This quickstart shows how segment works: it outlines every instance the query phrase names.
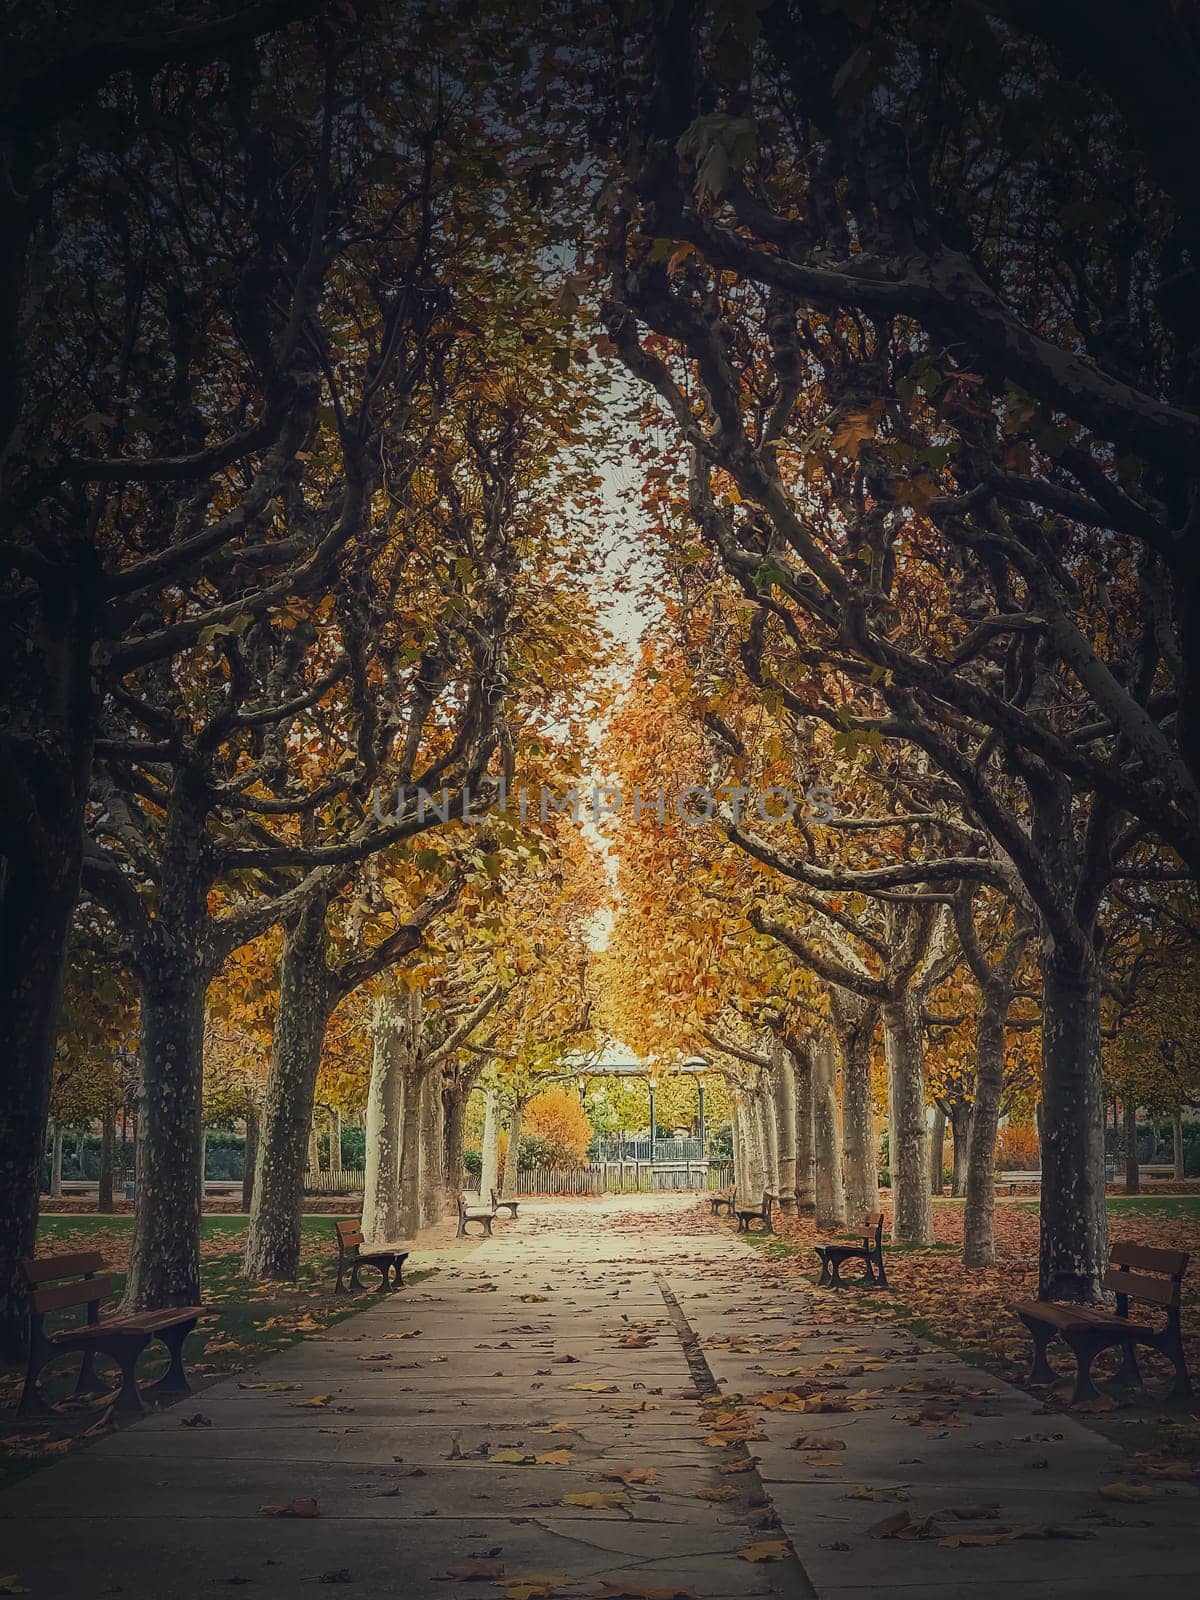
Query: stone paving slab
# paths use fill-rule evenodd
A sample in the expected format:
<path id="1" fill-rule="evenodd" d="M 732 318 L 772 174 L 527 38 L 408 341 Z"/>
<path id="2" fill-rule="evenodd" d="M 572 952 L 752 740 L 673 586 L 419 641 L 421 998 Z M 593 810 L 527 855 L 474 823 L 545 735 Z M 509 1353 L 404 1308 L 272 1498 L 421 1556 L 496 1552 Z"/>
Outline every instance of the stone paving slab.
<path id="1" fill-rule="evenodd" d="M 1179 1597 L 1197 1578 L 1195 1489 L 1174 1484 L 1144 1506 L 1103 1501 L 1096 1488 L 1122 1475 L 1117 1450 L 1091 1430 L 885 1323 L 838 1326 L 837 1306 L 698 1219 L 691 1196 L 655 1196 L 533 1207 L 465 1254 L 441 1247 L 436 1279 L 375 1302 L 359 1317 L 115 1434 L 0 1493 L 0 1572 L 15 1572 L 36 1599 L 204 1600 L 244 1586 L 249 1596 L 292 1600 L 337 1581 L 362 1600 L 503 1600 L 505 1584 L 455 1579 L 448 1570 L 470 1558 L 502 1561 L 505 1581 L 550 1573 L 563 1600 L 597 1600 L 604 1583 L 689 1590 L 700 1600 L 901 1595 L 989 1600 L 1035 1592 L 1052 1600 Z M 1052 1522 L 1094 1536 L 947 1548 L 936 1539 L 879 1538 L 867 1530 L 896 1514 L 969 1533 Z M 855 1409 L 812 1412 L 748 1407 L 756 1436 L 746 1446 L 706 1444 L 712 1410 L 792 1386 Z M 797 1554 L 763 1565 L 738 1554 L 783 1533 Z M 259 1507 L 315 1499 L 319 1517 L 264 1517 Z M 531 1456 L 566 1449 L 566 1459 L 543 1465 L 484 1459 L 503 1449 Z M 620 1493 L 622 1501 L 590 1507 L 562 1503 L 565 1495 Z M 997 1515 L 948 1523 L 949 1509 L 992 1505 Z M 814 1434 L 845 1449 L 796 1450 L 794 1441 Z M 722 1474 L 751 1451 L 752 1471 Z M 630 1333 L 647 1335 L 644 1348 L 620 1346 Z M 859 1499 L 857 1488 L 908 1498 Z M 634 1478 L 627 1486 L 602 1476 L 620 1469 Z M 774 1514 L 783 1530 L 750 1525 Z"/>

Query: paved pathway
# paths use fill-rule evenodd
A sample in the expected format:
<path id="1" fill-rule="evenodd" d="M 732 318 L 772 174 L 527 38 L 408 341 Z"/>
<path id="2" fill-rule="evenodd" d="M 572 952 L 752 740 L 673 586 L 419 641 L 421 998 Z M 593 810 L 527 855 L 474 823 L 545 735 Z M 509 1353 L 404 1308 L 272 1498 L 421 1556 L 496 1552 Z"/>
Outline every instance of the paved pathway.
<path id="1" fill-rule="evenodd" d="M 998 1596 L 1177 1597 L 1197 1574 L 1194 1488 L 1170 1485 L 1145 1505 L 1103 1499 L 1097 1486 L 1121 1479 L 1118 1452 L 1099 1436 L 897 1331 L 831 1325 L 828 1297 L 803 1293 L 731 1236 L 695 1227 L 692 1197 L 658 1196 L 532 1207 L 470 1254 L 441 1258 L 438 1275 L 245 1374 L 110 1437 L 0 1494 L 0 1575 L 15 1572 L 37 1600 L 83 1600 L 117 1593 L 129 1600 L 199 1600 L 243 1588 L 248 1596 L 284 1600 L 343 1583 L 356 1598 L 518 1600 L 831 1595 Z M 769 1403 L 741 1404 L 734 1396 L 766 1395 Z"/>

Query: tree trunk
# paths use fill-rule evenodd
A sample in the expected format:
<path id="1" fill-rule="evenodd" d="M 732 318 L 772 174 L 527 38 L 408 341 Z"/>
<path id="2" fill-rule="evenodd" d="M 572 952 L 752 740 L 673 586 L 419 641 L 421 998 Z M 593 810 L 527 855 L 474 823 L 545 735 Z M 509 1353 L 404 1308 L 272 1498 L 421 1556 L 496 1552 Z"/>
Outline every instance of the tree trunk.
<path id="1" fill-rule="evenodd" d="M 204 1005 L 209 976 L 196 957 L 198 938 L 182 943 L 183 930 L 175 926 L 171 933 L 180 943 L 175 958 L 163 960 L 156 971 L 141 974 L 141 1032 L 137 1175 L 133 1236 L 123 1307 L 129 1312 L 200 1302 L 199 1264 Z"/>
<path id="2" fill-rule="evenodd" d="M 811 1050 L 806 1046 L 791 1052 L 796 1088 L 797 1161 L 796 1166 L 796 1208 L 799 1215 L 813 1215 L 815 1211 L 815 1161 L 812 1070 Z"/>
<path id="3" fill-rule="evenodd" d="M 422 1092 L 429 1069 L 417 1064 L 405 1074 L 403 1090 L 403 1111 L 401 1123 L 399 1149 L 399 1228 L 401 1238 L 413 1238 L 419 1233 L 422 1222 L 421 1164 L 422 1158 Z"/>
<path id="4" fill-rule="evenodd" d="M 448 1080 L 448 1086 L 443 1095 L 444 1109 L 444 1145 L 445 1151 L 443 1213 L 454 1212 L 464 1181 L 463 1162 L 466 1117 L 469 1099 L 481 1068 L 458 1068 Z"/>
<path id="5" fill-rule="evenodd" d="M 1123 1106 L 1123 1148 L 1125 1172 L 1125 1193 L 1137 1195 L 1140 1191 L 1140 1179 L 1137 1122 L 1137 1104 L 1126 1097 Z"/>
<path id="6" fill-rule="evenodd" d="M 440 1067 L 426 1074 L 422 1089 L 421 1104 L 421 1219 L 423 1227 L 436 1223 L 443 1214 L 446 1178 L 445 1169 L 445 1139 L 443 1114 L 442 1071 Z"/>
<path id="7" fill-rule="evenodd" d="M 111 1108 L 106 1108 L 103 1114 L 102 1123 L 97 1209 L 99 1214 L 111 1214 L 114 1209 L 114 1169 L 116 1133 L 115 1114 Z"/>
<path id="8" fill-rule="evenodd" d="M 299 1271 L 305 1160 L 315 1166 L 314 1097 L 319 1066 L 334 996 L 326 959 L 326 901 L 320 894 L 310 902 L 285 937 L 280 966 L 280 991 L 253 1186 L 254 1191 L 245 1252 L 244 1275 L 253 1281 L 296 1281 Z"/>
<path id="9" fill-rule="evenodd" d="M 245 1117 L 245 1138 L 242 1189 L 242 1210 L 249 1215 L 252 1209 L 255 1183 L 255 1173 L 260 1134 L 260 1126 L 257 1108 L 250 1106 Z"/>
<path id="10" fill-rule="evenodd" d="M 928 1163 L 922 1021 L 916 1000 L 909 994 L 902 999 L 886 1003 L 883 1008 L 885 1053 L 889 1077 L 889 1156 L 893 1201 L 892 1241 L 923 1246 L 932 1243 L 932 1213 Z"/>
<path id="11" fill-rule="evenodd" d="M 794 1213 L 796 1207 L 796 1079 L 790 1056 L 784 1046 L 780 1045 L 774 1050 L 775 1062 L 774 1072 L 775 1114 L 779 1138 L 779 1189 L 782 1210 Z"/>
<path id="12" fill-rule="evenodd" d="M 956 1198 L 965 1198 L 973 1116 L 972 1106 L 963 1100 L 956 1100 L 951 1107 L 951 1124 L 953 1137 L 952 1196 Z"/>
<path id="13" fill-rule="evenodd" d="M 55 1121 L 52 1125 L 51 1156 L 49 1184 L 49 1193 L 52 1198 L 60 1198 L 62 1194 L 62 1178 L 65 1130 L 59 1122 Z"/>
<path id="14" fill-rule="evenodd" d="M 1177 1108 L 1172 1116 L 1173 1177 L 1177 1181 L 1184 1181 L 1186 1177 L 1185 1155 L 1182 1112 Z"/>
<path id="15" fill-rule="evenodd" d="M 327 1118 L 328 1167 L 335 1180 L 335 1187 L 339 1187 L 338 1178 L 342 1170 L 342 1121 L 340 1109 L 332 1106 L 328 1108 Z"/>
<path id="16" fill-rule="evenodd" d="M 485 1091 L 485 1108 L 481 1155 L 480 1198 L 486 1204 L 491 1191 L 498 1188 L 499 1180 L 498 1160 L 499 1154 L 500 1113 L 498 1093 L 493 1086 Z"/>
<path id="17" fill-rule="evenodd" d="M 66 949 L 79 886 L 84 804 L 89 782 L 94 701 L 89 654 L 92 604 L 103 599 L 100 581 L 82 584 L 64 568 L 60 591 L 41 617 L 40 637 L 10 631 L 5 670 L 19 651 L 21 664 L 36 662 L 36 674 L 10 683 L 6 702 L 12 722 L 27 729 L 18 760 L 5 759 L 5 780 L 0 796 L 0 1015 L 4 1020 L 4 1048 L 0 1074 L 0 1359 L 22 1360 L 27 1350 L 29 1308 L 19 1262 L 35 1254 L 41 1184 Z"/>
<path id="18" fill-rule="evenodd" d="M 968 1268 L 994 1266 L 995 1153 L 1004 1075 L 1005 1030 L 1003 1025 L 1008 1001 L 985 990 L 977 1026 L 976 1045 L 976 1084 L 967 1155 L 963 1262 Z M 958 1167 L 956 1139 L 956 1173 Z"/>
<path id="19" fill-rule="evenodd" d="M 500 1198 L 507 1199 L 516 1198 L 518 1177 L 519 1149 L 524 1110 L 524 1105 L 519 1099 L 515 1102 L 510 1118 L 509 1137 L 505 1155 L 500 1193 Z"/>
<path id="20" fill-rule="evenodd" d="M 749 1163 L 752 1185 L 751 1197 L 757 1202 L 770 1183 L 765 1129 L 761 1109 L 760 1091 L 756 1088 L 752 1093 L 747 1108 L 747 1126 L 749 1141 Z"/>
<path id="21" fill-rule="evenodd" d="M 929 1153 L 930 1191 L 932 1196 L 941 1197 L 943 1190 L 944 1168 L 944 1152 L 946 1117 L 944 1110 L 939 1106 L 935 1106 L 933 1120 L 929 1132 Z"/>
<path id="22" fill-rule="evenodd" d="M 757 1105 L 763 1133 L 766 1177 L 765 1187 L 777 1194 L 780 1186 L 779 1171 L 779 1137 L 775 1111 L 775 1086 L 772 1076 L 767 1076 L 762 1080 Z"/>
<path id="23" fill-rule="evenodd" d="M 872 1088 L 872 1039 L 879 1009 L 873 1005 L 854 1013 L 852 1021 L 835 1006 L 835 1025 L 841 1021 L 838 1033 L 842 1056 L 842 1087 L 843 1165 L 847 1210 L 852 1217 L 878 1210 L 878 1176 Z"/>
<path id="24" fill-rule="evenodd" d="M 1098 975 L 1091 960 L 1082 962 L 1069 952 L 1062 954 L 1048 941 L 1042 959 L 1043 988 L 1041 1142 L 1042 1163 L 1039 1295 L 1043 1300 L 1097 1301 L 1107 1264 L 1108 1242 L 1104 1176 L 1103 1105 L 1100 1067 L 1100 996 Z"/>
<path id="25" fill-rule="evenodd" d="M 815 1041 L 811 1049 L 812 1067 L 813 1134 L 815 1160 L 815 1210 L 818 1229 L 831 1232 L 841 1231 L 846 1225 L 846 1201 L 843 1183 L 841 1139 L 838 1116 L 834 1046 L 831 1038 L 824 1036 Z"/>
<path id="26" fill-rule="evenodd" d="M 388 1242 L 400 1237 L 400 1183 L 406 1083 L 405 1069 L 408 1062 L 407 994 L 396 996 L 388 994 L 376 999 L 373 1016 L 373 1054 L 365 1121 L 364 1198 L 361 1227 L 368 1244 Z"/>

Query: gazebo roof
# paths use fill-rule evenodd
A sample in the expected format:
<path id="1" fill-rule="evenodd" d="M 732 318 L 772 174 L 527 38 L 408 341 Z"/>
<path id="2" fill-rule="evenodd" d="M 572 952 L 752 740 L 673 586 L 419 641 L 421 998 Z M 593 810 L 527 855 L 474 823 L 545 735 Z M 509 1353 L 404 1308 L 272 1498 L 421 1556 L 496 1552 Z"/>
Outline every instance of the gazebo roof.
<path id="1" fill-rule="evenodd" d="M 634 1077 L 667 1076 L 676 1073 L 699 1074 L 713 1070 L 711 1062 L 698 1056 L 676 1061 L 655 1056 L 639 1057 L 619 1041 L 605 1040 L 593 1050 L 571 1052 L 562 1056 L 563 1065 L 567 1070 L 590 1076 Z"/>

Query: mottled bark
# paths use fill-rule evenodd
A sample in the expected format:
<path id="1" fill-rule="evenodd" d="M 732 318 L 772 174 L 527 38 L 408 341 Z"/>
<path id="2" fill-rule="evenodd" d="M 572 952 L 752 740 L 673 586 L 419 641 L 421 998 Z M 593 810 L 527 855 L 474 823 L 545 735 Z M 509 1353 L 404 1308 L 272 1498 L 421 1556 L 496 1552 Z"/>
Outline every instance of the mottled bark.
<path id="1" fill-rule="evenodd" d="M 186 931 L 177 924 L 174 933 L 180 942 L 157 970 L 141 972 L 141 1031 L 138 1139 L 138 1171 L 133 1238 L 123 1307 L 131 1311 L 200 1302 L 199 1263 L 203 1021 L 208 974 L 197 958 L 197 939 L 186 940 Z"/>
<path id="2" fill-rule="evenodd" d="M 995 1152 L 1004 1074 L 1005 1016 L 1008 995 L 1000 996 L 984 990 L 976 1037 L 976 1086 L 968 1149 L 964 1222 L 964 1266 L 987 1267 L 995 1263 L 994 1221 L 995 1201 Z"/>
<path id="3" fill-rule="evenodd" d="M 1125 1193 L 1137 1195 L 1140 1191 L 1140 1178 L 1137 1131 L 1137 1103 L 1126 1097 L 1123 1103 L 1123 1154 L 1125 1173 Z"/>
<path id="4" fill-rule="evenodd" d="M 878 1006 L 830 987 L 831 1012 L 841 1058 L 842 1080 L 843 1171 L 848 1214 L 853 1217 L 878 1210 L 878 1174 L 872 1086 L 872 1042 L 878 1015 Z"/>
<path id="5" fill-rule="evenodd" d="M 95 610 L 104 594 L 89 561 L 83 572 L 59 552 L 42 584 L 43 601 L 32 629 L 5 627 L 0 645 L 0 674 L 6 683 L 7 724 L 0 732 L 3 778 L 0 784 L 0 1014 L 4 1028 L 4 1049 L 0 1064 L 0 1358 L 21 1360 L 28 1345 L 28 1309 L 19 1262 L 35 1253 L 41 1182 L 66 949 L 79 888 L 84 808 L 90 773 L 96 699 L 89 657 Z M 28 221 L 36 209 L 23 195 L 15 210 Z"/>
<path id="6" fill-rule="evenodd" d="M 242 1189 L 242 1211 L 249 1214 L 252 1208 L 254 1191 L 260 1128 L 259 1116 L 256 1107 L 249 1107 L 245 1117 L 245 1138 Z"/>
<path id="7" fill-rule="evenodd" d="M 407 1013 L 408 995 L 387 995 L 377 998 L 373 1012 L 373 1050 L 365 1122 L 364 1200 L 361 1226 L 367 1242 L 387 1242 L 400 1236 L 400 1176 L 406 1066 L 408 1062 L 409 1031 Z"/>
<path id="8" fill-rule="evenodd" d="M 785 1047 L 779 1044 L 774 1051 L 774 1091 L 775 1115 L 779 1138 L 779 1190 L 782 1209 L 786 1211 L 796 1211 L 797 1132 L 796 1127 L 796 1080 L 791 1058 Z"/>
<path id="9" fill-rule="evenodd" d="M 973 1117 L 973 1108 L 967 1101 L 955 1100 L 950 1107 L 950 1122 L 953 1138 L 952 1161 L 952 1184 L 951 1193 L 954 1198 L 963 1198 L 966 1194 L 967 1177 Z"/>
<path id="10" fill-rule="evenodd" d="M 832 1038 L 821 1036 L 814 1040 L 810 1052 L 812 1064 L 813 1140 L 815 1156 L 815 1209 L 817 1226 L 824 1231 L 841 1231 L 846 1225 L 846 1200 L 843 1182 L 841 1136 L 838 1117 L 835 1054 Z"/>
<path id="11" fill-rule="evenodd" d="M 313 1118 L 316 1081 L 334 996 L 325 959 L 325 898 L 316 895 L 286 933 L 280 965 L 280 991 L 253 1186 L 254 1191 L 243 1268 L 248 1279 L 295 1282 L 299 1269 L 305 1164 L 316 1164 Z"/>
<path id="12" fill-rule="evenodd" d="M 918 998 L 909 993 L 902 998 L 884 1003 L 882 1010 L 885 1050 L 889 1079 L 889 1156 L 893 1201 L 892 1241 L 924 1245 L 932 1242 L 932 1214 L 927 1147 L 923 1028 Z"/>
<path id="13" fill-rule="evenodd" d="M 445 1148 L 441 1070 L 435 1069 L 424 1076 L 420 1104 L 421 1128 L 421 1224 L 425 1227 L 436 1223 L 443 1213 L 445 1198 Z"/>
<path id="14" fill-rule="evenodd" d="M 931 1125 L 929 1129 L 929 1156 L 930 1190 L 932 1196 L 940 1197 L 943 1191 L 945 1152 L 945 1139 L 946 1117 L 944 1109 L 939 1105 L 935 1105 Z"/>
<path id="15" fill-rule="evenodd" d="M 340 1174 L 342 1167 L 342 1119 L 340 1110 L 336 1107 L 327 1107 L 327 1129 L 328 1167 L 331 1173 Z"/>
<path id="16" fill-rule="evenodd" d="M 761 1082 L 758 1100 L 758 1109 L 763 1133 L 765 1164 L 765 1187 L 778 1194 L 780 1185 L 779 1168 L 779 1137 L 776 1116 L 775 1085 L 769 1074 Z"/>
<path id="17" fill-rule="evenodd" d="M 414 1063 L 404 1075 L 403 1088 L 403 1108 L 400 1129 L 399 1152 L 399 1198 L 398 1225 L 400 1237 L 414 1238 L 422 1226 L 421 1162 L 422 1146 L 422 1091 L 428 1069 L 422 1070 L 420 1063 Z"/>
<path id="18" fill-rule="evenodd" d="M 516 1198 L 517 1191 L 519 1148 L 524 1109 L 523 1101 L 517 1100 L 510 1115 L 508 1144 L 506 1148 L 500 1190 L 500 1197 L 506 1199 Z"/>
<path id="19" fill-rule="evenodd" d="M 1047 939 L 1042 961 L 1043 995 L 1041 1240 L 1039 1258 L 1039 1294 L 1048 1300 L 1098 1300 L 1107 1263 L 1108 1238 L 1104 1180 L 1103 1107 L 1100 1071 L 1100 986 L 1094 962 L 1060 951 Z"/>
<path id="20" fill-rule="evenodd" d="M 796 1209 L 800 1215 L 814 1215 L 816 1206 L 815 1191 L 815 1158 L 811 1051 L 806 1045 L 790 1051 L 796 1084 L 797 1161 L 796 1166 Z"/>
<path id="21" fill-rule="evenodd" d="M 97 1210 L 101 1214 L 111 1214 L 114 1209 L 114 1175 L 116 1135 L 115 1114 L 111 1109 L 106 1109 L 102 1118 L 101 1142 Z"/>
<path id="22" fill-rule="evenodd" d="M 49 1195 L 53 1198 L 60 1198 L 62 1194 L 62 1178 L 65 1130 L 61 1124 L 56 1121 L 51 1126 L 51 1148 L 49 1182 Z"/>
<path id="23" fill-rule="evenodd" d="M 1182 1112 L 1177 1108 L 1171 1118 L 1172 1134 L 1173 1164 L 1173 1176 L 1176 1181 L 1183 1181 L 1186 1176 L 1185 1154 Z"/>
<path id="24" fill-rule="evenodd" d="M 495 1087 L 486 1089 L 481 1155 L 480 1195 L 486 1201 L 492 1190 L 499 1187 L 499 1150 L 500 1116 L 499 1098 Z"/>

